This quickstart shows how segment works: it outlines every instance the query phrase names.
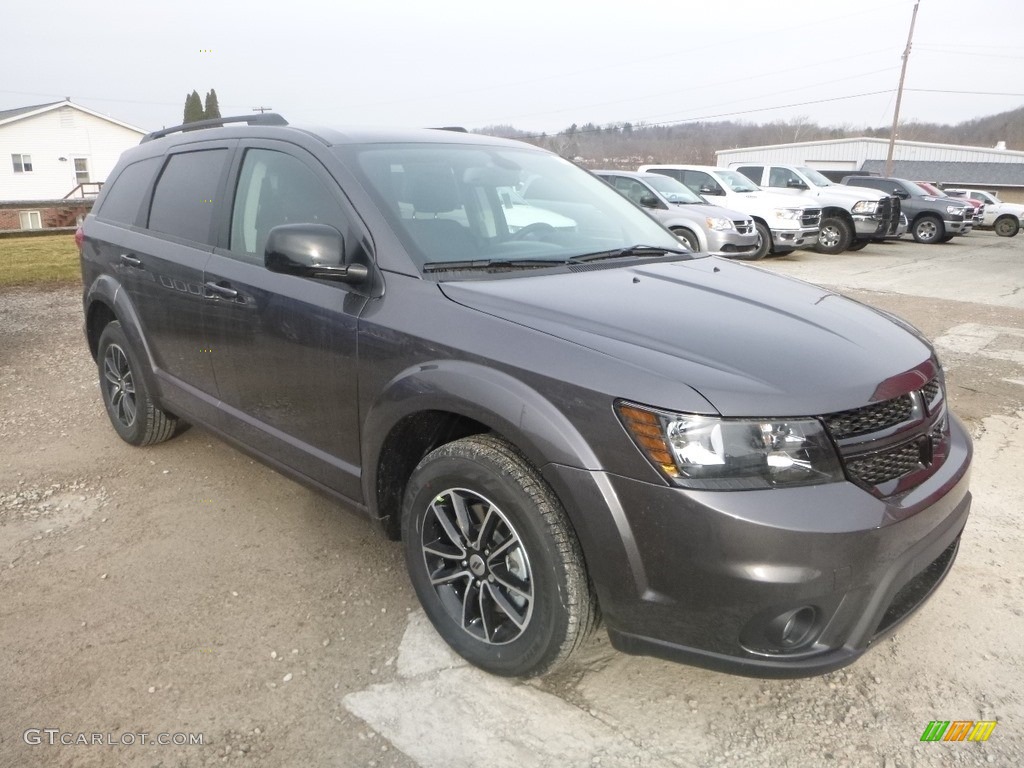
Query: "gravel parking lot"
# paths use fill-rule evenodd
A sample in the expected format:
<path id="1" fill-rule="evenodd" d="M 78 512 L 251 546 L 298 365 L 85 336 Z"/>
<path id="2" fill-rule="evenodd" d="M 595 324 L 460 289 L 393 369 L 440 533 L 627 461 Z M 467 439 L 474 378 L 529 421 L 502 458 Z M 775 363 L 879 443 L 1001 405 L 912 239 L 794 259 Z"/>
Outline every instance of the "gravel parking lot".
<path id="1" fill-rule="evenodd" d="M 111 430 L 99 398 L 95 368 L 84 344 L 79 289 L 0 292 L 0 603 L 0 766 L 419 766 L 423 768 L 569 766 L 873 766 L 1024 765 L 1024 537 L 1020 520 L 1024 482 L 1024 236 L 1008 239 L 978 231 L 943 246 L 900 242 L 831 257 L 805 252 L 758 263 L 760 267 L 819 283 L 906 317 L 935 341 L 947 371 L 950 401 L 975 435 L 974 506 L 956 566 L 939 592 L 911 621 L 848 669 L 802 681 L 767 681 L 735 677 L 614 652 L 600 631 L 571 669 L 529 684 L 490 677 L 453 658 L 422 616 L 405 574 L 400 547 L 377 537 L 363 520 L 255 462 L 198 428 L 148 450 L 128 447 Z M 920 735 L 931 720 L 998 720 L 987 743 L 921 743 Z"/>

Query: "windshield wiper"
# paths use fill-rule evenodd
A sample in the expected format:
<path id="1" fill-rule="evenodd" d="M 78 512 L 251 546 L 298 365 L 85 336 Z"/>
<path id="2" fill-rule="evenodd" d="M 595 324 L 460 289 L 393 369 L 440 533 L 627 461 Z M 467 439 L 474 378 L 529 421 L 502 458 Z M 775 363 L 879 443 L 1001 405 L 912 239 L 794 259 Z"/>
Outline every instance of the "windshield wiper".
<path id="1" fill-rule="evenodd" d="M 490 270 L 551 267 L 563 265 L 563 260 L 539 259 L 522 259 L 516 260 L 484 259 L 480 260 L 446 261 L 442 262 L 429 262 L 423 265 L 423 272 L 428 273 L 447 271 Z"/>
<path id="2" fill-rule="evenodd" d="M 686 250 L 676 250 L 655 246 L 641 244 L 619 249 L 575 256 L 568 259 L 566 263 L 578 263 L 620 258 L 666 255 L 688 255 L 693 252 Z"/>

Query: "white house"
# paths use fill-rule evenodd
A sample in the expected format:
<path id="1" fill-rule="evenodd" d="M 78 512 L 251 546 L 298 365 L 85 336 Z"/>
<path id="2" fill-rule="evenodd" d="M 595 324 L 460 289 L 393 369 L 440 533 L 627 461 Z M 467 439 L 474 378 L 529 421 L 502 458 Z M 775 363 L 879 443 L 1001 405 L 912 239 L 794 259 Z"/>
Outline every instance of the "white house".
<path id="1" fill-rule="evenodd" d="M 137 144 L 146 132 L 141 129 L 65 100 L 57 102 L 0 111 L 0 202 L 58 200 L 70 195 L 78 197 L 95 195 L 99 182 L 104 182 L 123 151 Z"/>

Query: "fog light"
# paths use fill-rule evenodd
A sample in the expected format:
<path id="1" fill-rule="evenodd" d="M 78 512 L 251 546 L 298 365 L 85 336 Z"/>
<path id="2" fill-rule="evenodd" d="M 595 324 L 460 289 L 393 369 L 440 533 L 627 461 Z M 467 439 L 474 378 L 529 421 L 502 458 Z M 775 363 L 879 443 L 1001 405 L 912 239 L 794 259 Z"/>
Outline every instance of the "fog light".
<path id="1" fill-rule="evenodd" d="M 809 639 L 814 629 L 817 613 L 814 607 L 805 606 L 780 615 L 770 622 L 765 633 L 768 640 L 779 647 L 787 649 L 799 646 Z"/>

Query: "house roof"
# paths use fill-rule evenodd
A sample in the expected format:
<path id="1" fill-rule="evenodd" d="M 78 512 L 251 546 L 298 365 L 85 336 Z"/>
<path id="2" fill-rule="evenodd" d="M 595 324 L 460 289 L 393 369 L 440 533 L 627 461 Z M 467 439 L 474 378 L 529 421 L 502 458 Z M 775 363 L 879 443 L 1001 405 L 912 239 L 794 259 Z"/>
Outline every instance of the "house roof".
<path id="1" fill-rule="evenodd" d="M 894 160 L 892 177 L 914 180 L 934 181 L 969 186 L 983 185 L 1024 187 L 1024 163 L 1014 163 L 946 161 L 920 161 Z M 866 160 L 860 170 L 884 174 L 885 160 Z"/>
<path id="2" fill-rule="evenodd" d="M 802 142 L 782 143 L 778 144 L 731 148 L 717 151 L 716 154 L 727 154 L 735 152 L 748 152 L 757 150 L 780 149 L 786 149 L 798 147 L 807 148 L 814 146 L 852 144 L 871 144 L 888 146 L 889 142 L 888 138 L 864 137 L 846 137 L 835 139 L 824 139 Z M 927 142 L 898 139 L 894 142 L 897 147 L 918 148 L 929 148 L 964 151 L 997 152 L 1007 157 L 1011 161 L 1020 162 L 1024 156 L 1024 151 L 1016 150 L 997 149 L 992 147 L 986 147 Z"/>
<path id="3" fill-rule="evenodd" d="M 142 134 L 148 133 L 145 130 L 74 103 L 67 99 L 60 101 L 11 109 L 0 111 L 0 127 L 28 117 L 35 116 L 53 110 L 68 107 Z"/>

